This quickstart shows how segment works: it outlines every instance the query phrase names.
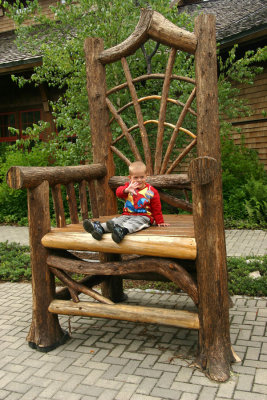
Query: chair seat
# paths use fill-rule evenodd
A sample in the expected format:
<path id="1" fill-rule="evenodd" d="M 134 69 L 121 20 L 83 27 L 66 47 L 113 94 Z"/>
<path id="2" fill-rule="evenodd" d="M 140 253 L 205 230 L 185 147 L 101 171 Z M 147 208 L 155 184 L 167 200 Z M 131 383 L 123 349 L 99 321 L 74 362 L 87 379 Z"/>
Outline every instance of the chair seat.
<path id="1" fill-rule="evenodd" d="M 197 254 L 192 215 L 164 215 L 164 221 L 171 224 L 167 227 L 150 226 L 151 227 L 135 233 L 127 235 L 119 245 L 112 240 L 110 233 L 104 234 L 101 241 L 96 240 L 88 233 L 84 231 L 82 224 L 70 224 L 63 228 L 54 228 L 42 238 L 42 242 L 43 246 L 50 248 L 85 251 L 92 251 L 108 253 L 149 255 L 150 256 L 166 257 L 195 260 Z M 116 216 L 115 215 L 98 218 L 102 223 Z"/>

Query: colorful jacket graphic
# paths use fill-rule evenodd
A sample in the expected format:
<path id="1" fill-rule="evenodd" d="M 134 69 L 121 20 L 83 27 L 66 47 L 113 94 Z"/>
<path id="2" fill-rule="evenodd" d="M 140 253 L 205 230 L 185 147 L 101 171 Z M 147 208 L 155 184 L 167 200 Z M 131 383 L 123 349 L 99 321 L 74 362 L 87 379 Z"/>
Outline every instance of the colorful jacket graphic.
<path id="1" fill-rule="evenodd" d="M 161 204 L 159 194 L 155 188 L 150 185 L 146 183 L 145 187 L 140 190 L 136 189 L 136 196 L 129 193 L 125 193 L 124 191 L 129 185 L 129 181 L 123 186 L 117 187 L 116 193 L 117 197 L 121 198 L 126 200 L 124 206 L 122 215 L 140 215 L 149 217 L 152 225 L 154 221 L 158 224 L 164 223 L 164 221 L 161 209 Z"/>

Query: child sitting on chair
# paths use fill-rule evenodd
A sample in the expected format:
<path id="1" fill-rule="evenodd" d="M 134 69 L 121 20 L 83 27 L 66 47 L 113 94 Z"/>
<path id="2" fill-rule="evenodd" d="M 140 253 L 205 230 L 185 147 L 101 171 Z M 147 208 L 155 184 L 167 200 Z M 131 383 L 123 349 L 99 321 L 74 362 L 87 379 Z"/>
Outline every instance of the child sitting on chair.
<path id="1" fill-rule="evenodd" d="M 113 241 L 120 243 L 126 234 L 135 232 L 149 227 L 155 221 L 158 226 L 169 226 L 169 224 L 165 223 L 162 215 L 160 198 L 157 190 L 146 182 L 147 174 L 146 165 L 140 161 L 136 161 L 129 165 L 129 176 L 130 182 L 128 182 L 123 186 L 118 187 L 116 191 L 116 196 L 125 200 L 126 200 L 124 206 L 122 215 L 109 220 L 105 223 L 101 223 L 98 221 L 92 221 L 87 219 L 83 221 L 83 226 L 86 231 L 92 234 L 93 238 L 100 241 L 104 233 L 111 232 Z"/>

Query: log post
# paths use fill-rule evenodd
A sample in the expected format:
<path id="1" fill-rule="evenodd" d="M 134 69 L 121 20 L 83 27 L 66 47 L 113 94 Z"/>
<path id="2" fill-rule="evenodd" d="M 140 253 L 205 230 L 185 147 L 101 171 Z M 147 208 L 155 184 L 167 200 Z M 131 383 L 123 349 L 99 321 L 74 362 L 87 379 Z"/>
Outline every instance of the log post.
<path id="1" fill-rule="evenodd" d="M 32 282 L 33 310 L 31 327 L 27 338 L 30 347 L 34 348 L 40 351 L 46 352 L 51 350 L 64 343 L 68 339 L 68 334 L 63 331 L 59 325 L 58 316 L 51 314 L 48 310 L 49 304 L 55 297 L 55 285 L 54 278 L 46 264 L 47 255 L 47 251 L 41 244 L 41 240 L 44 235 L 50 231 L 49 196 L 49 183 L 45 181 L 35 188 L 28 189 L 28 209 L 29 231 L 31 254 Z"/>
<path id="2" fill-rule="evenodd" d="M 104 49 L 103 39 L 97 38 L 86 38 L 84 46 L 86 62 L 87 87 L 90 115 L 90 123 L 93 154 L 93 158 L 94 162 L 104 164 L 107 170 L 107 174 L 103 179 L 96 181 L 96 186 L 97 208 L 92 203 L 92 209 L 98 209 L 99 215 L 113 215 L 117 213 L 117 201 L 113 191 L 108 184 L 109 178 L 115 175 L 115 167 L 111 148 L 112 136 L 109 124 L 109 112 L 106 101 L 106 78 L 105 67 L 99 62 L 99 56 Z M 122 279 L 118 277 L 111 277 L 102 284 L 102 292 L 105 297 L 109 297 L 112 301 L 117 302 L 123 298 Z M 100 258 L 102 262 L 118 259 L 118 255 L 104 254 L 100 254 Z"/>
<path id="3" fill-rule="evenodd" d="M 195 233 L 198 253 L 196 262 L 199 299 L 199 318 L 200 322 L 199 341 L 199 351 L 195 365 L 206 371 L 210 378 L 219 381 L 226 381 L 230 375 L 230 364 L 232 360 L 232 356 L 230 340 L 229 311 L 225 238 L 224 228 L 221 171 L 221 166 L 215 177 L 205 184 L 197 181 L 192 182 L 193 208 Z M 195 59 L 197 97 L 197 149 L 198 157 L 211 157 L 215 159 L 220 167 L 220 144 L 218 110 L 216 42 L 215 35 L 215 17 L 211 15 L 201 15 L 196 18 L 195 25 L 195 31 L 198 42 Z"/>

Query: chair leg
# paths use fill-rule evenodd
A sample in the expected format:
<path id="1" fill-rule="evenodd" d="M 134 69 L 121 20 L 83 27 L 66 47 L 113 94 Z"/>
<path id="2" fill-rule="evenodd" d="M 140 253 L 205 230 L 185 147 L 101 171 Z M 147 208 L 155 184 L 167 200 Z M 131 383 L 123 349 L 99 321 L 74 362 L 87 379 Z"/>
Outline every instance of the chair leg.
<path id="1" fill-rule="evenodd" d="M 44 352 L 50 351 L 66 341 L 69 335 L 61 329 L 57 315 L 53 315 L 47 311 L 50 303 L 55 297 L 55 284 L 54 277 L 51 273 L 46 263 L 47 255 L 47 250 L 41 245 L 41 239 L 50 229 L 49 200 L 49 186 L 46 180 L 42 184 L 32 189 L 28 189 L 28 195 L 29 229 L 31 252 L 32 282 L 33 309 L 32 318 L 32 322 L 27 339 L 31 347 Z"/>
<path id="2" fill-rule="evenodd" d="M 121 277 L 117 276 L 110 276 L 109 278 L 102 283 L 101 288 L 103 296 L 110 299 L 111 300 L 115 303 L 118 303 L 126 300 L 127 299 L 127 295 L 123 292 L 123 281 Z M 121 260 L 121 256 L 117 254 L 104 253 L 100 253 L 100 262 L 120 261 Z"/>

